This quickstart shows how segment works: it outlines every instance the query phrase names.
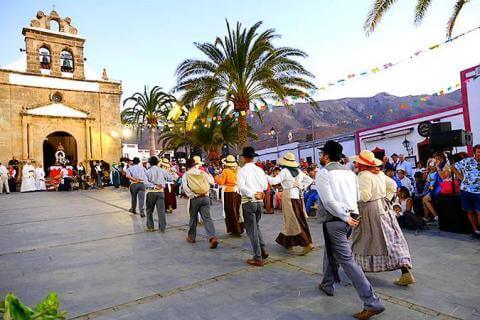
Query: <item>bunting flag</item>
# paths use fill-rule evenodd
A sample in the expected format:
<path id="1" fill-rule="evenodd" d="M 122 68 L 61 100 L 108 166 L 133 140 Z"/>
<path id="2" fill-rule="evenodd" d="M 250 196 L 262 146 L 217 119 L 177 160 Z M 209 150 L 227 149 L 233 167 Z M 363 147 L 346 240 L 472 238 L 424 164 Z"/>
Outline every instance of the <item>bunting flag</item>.
<path id="1" fill-rule="evenodd" d="M 391 68 L 406 62 L 409 62 L 423 54 L 430 51 L 438 49 L 443 46 L 451 43 L 471 33 L 480 29 L 480 26 L 478 26 L 449 39 L 448 39 L 441 43 L 431 45 L 425 49 L 418 50 L 413 53 L 408 57 L 395 62 L 389 62 L 381 64 L 379 66 L 371 68 L 365 68 L 363 72 L 355 73 L 351 72 L 345 77 L 343 77 L 335 81 L 325 82 L 327 83 L 318 87 L 317 91 L 313 90 L 309 92 L 312 97 L 316 92 L 325 90 L 329 87 L 343 85 L 348 81 L 349 81 L 370 75 L 373 75 Z"/>

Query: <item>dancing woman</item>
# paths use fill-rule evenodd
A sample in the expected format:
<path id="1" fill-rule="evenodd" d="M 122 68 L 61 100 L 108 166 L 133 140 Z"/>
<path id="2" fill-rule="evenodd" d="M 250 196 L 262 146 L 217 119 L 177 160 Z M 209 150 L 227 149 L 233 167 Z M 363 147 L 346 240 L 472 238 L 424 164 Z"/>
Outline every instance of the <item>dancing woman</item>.
<path id="1" fill-rule="evenodd" d="M 283 189 L 282 196 L 283 228 L 282 232 L 277 237 L 276 242 L 289 249 L 295 246 L 302 246 L 303 248 L 301 255 L 305 255 L 314 248 L 308 225 L 306 218 L 307 217 L 303 201 L 301 197 L 302 191 L 314 181 L 299 169 L 299 164 L 296 162 L 294 154 L 288 152 L 278 161 L 282 168 L 278 175 L 274 177 L 268 176 L 268 182 L 272 185 L 281 184 Z"/>
<path id="2" fill-rule="evenodd" d="M 244 232 L 243 226 L 240 222 L 240 213 L 239 213 L 241 201 L 241 197 L 238 192 L 237 183 L 237 164 L 233 155 L 229 155 L 222 161 L 224 168 L 221 174 L 214 177 L 217 184 L 224 187 L 223 195 L 222 199 L 225 216 L 225 221 L 227 232 L 228 233 L 234 236 L 239 236 Z"/>
<path id="3" fill-rule="evenodd" d="M 359 156 L 354 157 L 359 169 L 358 179 L 360 196 L 359 203 L 359 210 L 361 218 L 359 226 L 353 230 L 352 239 L 352 250 L 355 259 L 365 272 L 382 272 L 400 269 L 402 273 L 401 277 L 393 282 L 397 285 L 406 286 L 416 282 L 410 270 L 412 266 L 409 248 L 389 202 L 392 198 L 397 188 L 395 181 L 386 176 L 379 168 L 383 162 L 378 160 L 371 151 L 366 150 L 361 152 Z"/>

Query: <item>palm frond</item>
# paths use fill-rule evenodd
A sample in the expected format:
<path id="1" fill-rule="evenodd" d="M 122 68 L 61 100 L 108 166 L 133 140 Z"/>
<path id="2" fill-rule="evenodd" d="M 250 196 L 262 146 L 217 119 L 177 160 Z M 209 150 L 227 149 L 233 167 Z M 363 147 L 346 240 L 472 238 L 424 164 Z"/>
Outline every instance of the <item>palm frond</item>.
<path id="1" fill-rule="evenodd" d="M 380 22 L 384 15 L 397 0 L 375 0 L 375 2 L 367 16 L 367 18 L 364 24 L 364 30 L 367 35 L 371 34 L 375 29 L 379 22 Z"/>
<path id="2" fill-rule="evenodd" d="M 456 22 L 459 15 L 464 6 L 468 1 L 469 0 L 457 0 L 455 4 L 453 12 L 447 24 L 447 28 L 446 37 L 450 39 Z"/>

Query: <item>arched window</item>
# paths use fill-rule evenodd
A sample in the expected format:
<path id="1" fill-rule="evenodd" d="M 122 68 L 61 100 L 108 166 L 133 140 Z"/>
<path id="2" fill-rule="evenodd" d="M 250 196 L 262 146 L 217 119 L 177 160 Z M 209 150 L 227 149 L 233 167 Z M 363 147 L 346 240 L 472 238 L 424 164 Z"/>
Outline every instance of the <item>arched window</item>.
<path id="1" fill-rule="evenodd" d="M 64 72 L 73 72 L 74 70 L 74 65 L 73 56 L 71 52 L 66 50 L 61 51 L 60 60 L 61 71 Z"/>
<path id="2" fill-rule="evenodd" d="M 41 47 L 39 50 L 39 54 L 40 68 L 43 69 L 50 69 L 51 67 L 51 59 L 50 50 L 46 47 Z"/>

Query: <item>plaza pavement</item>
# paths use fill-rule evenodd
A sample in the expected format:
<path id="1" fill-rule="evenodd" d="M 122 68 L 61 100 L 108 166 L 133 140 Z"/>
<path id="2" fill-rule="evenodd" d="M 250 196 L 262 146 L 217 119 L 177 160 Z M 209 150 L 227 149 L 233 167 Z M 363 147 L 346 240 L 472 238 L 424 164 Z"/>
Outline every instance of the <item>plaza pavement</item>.
<path id="1" fill-rule="evenodd" d="M 274 240 L 281 228 L 281 214 L 263 216 L 261 226 L 268 243 L 271 256 L 264 268 L 248 267 L 244 261 L 250 257 L 250 245 L 247 237 L 233 238 L 226 236 L 219 203 L 214 204 L 212 211 L 221 244 L 217 250 L 210 250 L 201 225 L 196 245 L 185 243 L 186 226 L 185 201 L 180 199 L 179 208 L 167 218 L 169 225 L 165 234 L 143 232 L 143 219 L 129 214 L 129 193 L 125 190 L 108 188 L 100 191 L 65 192 L 0 195 L 0 296 L 12 291 L 30 305 L 52 291 L 59 292 L 62 308 L 67 310 L 71 319 L 286 319 L 352 319 L 351 315 L 361 309 L 361 303 L 351 285 L 339 286 L 334 297 L 327 297 L 318 291 L 317 286 L 320 280 L 323 251 L 323 237 L 320 225 L 309 219 L 311 230 L 317 249 L 305 257 L 297 256 L 279 247 Z M 417 235 L 406 233 L 413 259 L 417 284 L 407 288 L 395 287 L 392 282 L 399 272 L 392 272 L 367 275 L 388 309 L 378 319 L 480 319 L 480 241 L 472 240 L 467 236 L 430 230 Z"/>

